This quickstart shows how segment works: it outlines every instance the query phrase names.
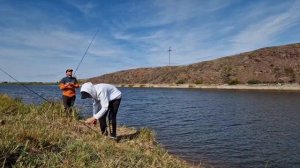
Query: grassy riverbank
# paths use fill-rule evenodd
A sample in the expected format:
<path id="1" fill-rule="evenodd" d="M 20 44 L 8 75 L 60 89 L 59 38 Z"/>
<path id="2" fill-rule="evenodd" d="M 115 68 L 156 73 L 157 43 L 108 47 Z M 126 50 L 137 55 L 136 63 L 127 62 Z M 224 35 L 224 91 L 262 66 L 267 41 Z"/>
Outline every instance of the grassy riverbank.
<path id="1" fill-rule="evenodd" d="M 98 132 L 98 127 L 89 127 L 85 125 L 79 120 L 75 112 L 71 117 L 66 115 L 59 103 L 45 103 L 39 106 L 33 105 L 27 105 L 18 100 L 9 97 L 5 95 L 0 95 L 0 112 L 1 116 L 0 135 L 0 167 L 10 167 L 14 166 L 19 167 L 191 167 L 187 163 L 169 154 L 163 149 L 156 144 L 154 133 L 148 129 L 137 130 L 124 127 L 118 128 L 118 142 L 102 136 Z"/>

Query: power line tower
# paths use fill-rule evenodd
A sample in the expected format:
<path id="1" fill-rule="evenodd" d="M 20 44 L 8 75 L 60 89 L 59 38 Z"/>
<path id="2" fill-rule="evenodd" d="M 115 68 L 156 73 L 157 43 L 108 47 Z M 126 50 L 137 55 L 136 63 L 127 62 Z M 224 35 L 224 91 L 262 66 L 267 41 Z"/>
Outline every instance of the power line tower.
<path id="1" fill-rule="evenodd" d="M 169 53 L 169 67 L 170 65 L 170 54 L 172 50 L 171 51 L 171 47 L 170 46 L 168 51 Z"/>

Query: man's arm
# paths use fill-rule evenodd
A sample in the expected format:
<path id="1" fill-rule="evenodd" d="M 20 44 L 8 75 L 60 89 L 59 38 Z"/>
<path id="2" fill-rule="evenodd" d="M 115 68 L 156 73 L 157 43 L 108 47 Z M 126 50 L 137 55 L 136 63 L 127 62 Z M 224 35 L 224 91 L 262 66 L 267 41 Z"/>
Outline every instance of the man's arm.
<path id="1" fill-rule="evenodd" d="M 94 100 L 93 105 L 93 115 L 95 115 L 99 110 L 100 106 L 100 102 L 96 100 Z"/>
<path id="2" fill-rule="evenodd" d="M 97 100 L 94 100 L 93 105 L 93 117 L 91 117 L 87 119 L 86 119 L 85 123 L 88 124 L 96 124 L 97 120 L 94 116 L 94 115 L 98 112 L 100 104 L 99 103 Z"/>
<path id="3" fill-rule="evenodd" d="M 109 101 L 106 89 L 105 91 L 103 91 L 100 95 L 101 108 L 100 111 L 98 111 L 95 115 L 94 113 L 94 118 L 98 119 L 103 116 L 108 109 L 109 105 Z"/>
<path id="4" fill-rule="evenodd" d="M 73 87 L 78 88 L 81 86 L 79 85 L 77 79 L 75 77 L 75 83 L 74 81 Z"/>
<path id="5" fill-rule="evenodd" d="M 77 83 L 76 83 L 73 85 L 75 88 L 79 88 L 81 86 Z"/>
<path id="6" fill-rule="evenodd" d="M 107 100 L 107 105 L 105 104 L 106 100 L 105 96 L 107 94 L 101 95 L 100 94 L 101 105 L 102 107 L 99 112 L 100 104 L 98 101 L 94 100 L 93 105 L 93 117 L 91 117 L 87 119 L 86 119 L 85 123 L 88 124 L 95 124 L 99 118 L 103 116 L 108 109 L 108 97 Z"/>
<path id="7" fill-rule="evenodd" d="M 59 86 L 61 90 L 72 88 L 71 84 L 69 83 L 63 84 L 65 83 L 60 83 L 60 85 Z"/>
<path id="8" fill-rule="evenodd" d="M 62 91 L 63 90 L 66 88 L 64 78 L 62 78 L 59 83 L 59 87 Z"/>

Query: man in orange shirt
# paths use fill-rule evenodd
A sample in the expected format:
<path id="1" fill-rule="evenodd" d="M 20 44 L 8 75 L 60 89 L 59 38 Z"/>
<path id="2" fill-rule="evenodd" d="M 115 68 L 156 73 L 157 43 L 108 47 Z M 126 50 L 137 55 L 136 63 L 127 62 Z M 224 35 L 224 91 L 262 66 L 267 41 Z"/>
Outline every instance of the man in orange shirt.
<path id="1" fill-rule="evenodd" d="M 63 102 L 65 109 L 66 110 L 73 106 L 74 102 L 75 102 L 76 96 L 75 88 L 79 88 L 79 85 L 76 78 L 72 76 L 73 69 L 67 69 L 66 72 L 66 77 L 65 77 L 62 79 L 61 80 L 59 86 L 63 93 L 62 100 L 63 98 Z"/>

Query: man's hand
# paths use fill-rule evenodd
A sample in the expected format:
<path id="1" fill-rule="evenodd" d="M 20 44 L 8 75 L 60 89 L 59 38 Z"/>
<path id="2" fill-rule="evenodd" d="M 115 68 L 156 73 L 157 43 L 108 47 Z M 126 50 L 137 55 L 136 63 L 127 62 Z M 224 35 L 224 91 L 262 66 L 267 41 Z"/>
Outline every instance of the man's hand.
<path id="1" fill-rule="evenodd" d="M 97 119 L 93 117 L 91 117 L 85 120 L 86 125 L 87 124 L 96 124 L 97 123 Z"/>
<path id="2" fill-rule="evenodd" d="M 71 82 L 69 82 L 64 85 L 68 88 L 73 88 L 74 84 Z"/>
<path id="3" fill-rule="evenodd" d="M 65 84 L 68 86 L 73 86 L 75 84 L 73 82 L 69 82 Z"/>

